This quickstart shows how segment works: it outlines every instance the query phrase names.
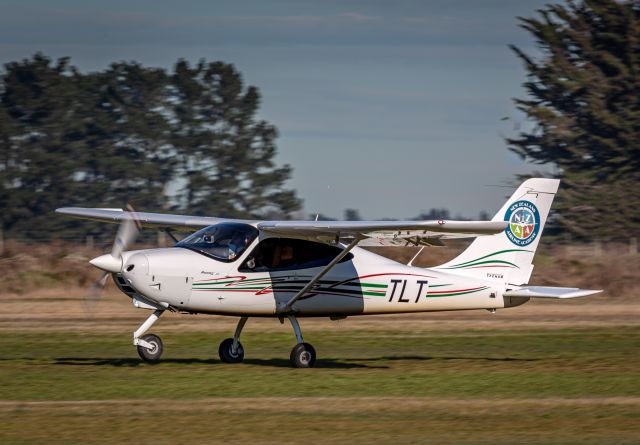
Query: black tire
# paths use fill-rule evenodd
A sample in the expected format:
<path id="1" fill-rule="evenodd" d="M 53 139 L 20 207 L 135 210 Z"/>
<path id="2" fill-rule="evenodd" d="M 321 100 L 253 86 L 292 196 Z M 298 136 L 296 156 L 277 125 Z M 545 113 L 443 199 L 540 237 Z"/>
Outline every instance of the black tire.
<path id="1" fill-rule="evenodd" d="M 290 355 L 290 359 L 293 366 L 297 368 L 306 368 L 313 367 L 315 363 L 316 359 L 316 352 L 312 345 L 307 343 L 300 343 L 295 346 L 292 350 Z"/>
<path id="2" fill-rule="evenodd" d="M 141 345 L 137 345 L 137 351 L 141 359 L 148 363 L 154 364 L 158 362 L 163 352 L 163 344 L 161 338 L 153 334 L 146 334 L 140 338 L 154 346 L 151 350 Z"/>
<path id="3" fill-rule="evenodd" d="M 244 349 L 242 343 L 238 341 L 236 353 L 233 353 L 232 347 L 233 343 L 233 338 L 227 338 L 220 343 L 219 350 L 219 355 L 222 362 L 229 363 L 241 363 L 244 358 Z"/>

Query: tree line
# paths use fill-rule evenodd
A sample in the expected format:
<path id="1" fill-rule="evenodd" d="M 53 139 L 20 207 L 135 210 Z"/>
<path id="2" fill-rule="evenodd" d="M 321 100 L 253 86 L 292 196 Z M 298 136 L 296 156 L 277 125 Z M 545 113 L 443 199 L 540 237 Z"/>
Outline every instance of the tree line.
<path id="1" fill-rule="evenodd" d="M 65 236 L 86 233 L 87 224 L 53 217 L 52 212 L 58 206 L 121 207 L 128 202 L 139 208 L 243 218 L 286 218 L 301 207 L 301 200 L 285 185 L 291 174 L 291 166 L 275 164 L 277 130 L 273 125 L 257 117 L 261 95 L 256 87 L 245 85 L 239 72 L 230 63 L 202 61 L 194 65 L 179 59 L 171 70 L 145 67 L 135 62 L 115 63 L 103 71 L 81 73 L 67 57 L 54 61 L 40 53 L 31 58 L 6 64 L 0 80 L 0 216 L 6 234 L 47 238 L 47 234 Z M 96 235 L 105 230 L 94 225 Z"/>
<path id="2" fill-rule="evenodd" d="M 0 221 L 7 235 L 72 236 L 87 232 L 87 223 L 52 217 L 52 210 L 61 205 L 122 207 L 126 201 L 145 209 L 246 218 L 287 218 L 301 209 L 301 200 L 285 185 L 291 174 L 291 166 L 275 164 L 277 129 L 257 116 L 261 99 L 257 88 L 245 84 L 233 64 L 202 61 L 194 65 L 179 59 L 171 69 L 145 67 L 135 62 L 116 62 L 100 72 L 81 73 L 67 57 L 55 61 L 39 53 L 30 58 L 6 64 L 0 76 Z M 614 240 L 640 236 L 640 78 L 640 1 L 571 0 L 540 9 L 536 18 L 519 18 L 520 24 L 534 39 L 538 51 L 533 55 L 511 46 L 526 68 L 525 97 L 514 100 L 525 119 L 516 135 L 505 140 L 509 149 L 527 161 L 555 169 L 553 174 L 563 180 L 548 227 L 554 234 L 569 234 L 576 239 Z M 427 219 L 447 218 L 447 209 L 433 209 L 420 217 Z M 345 219 L 360 220 L 358 210 L 346 209 Z M 99 235 L 105 229 L 94 225 L 89 231 Z"/>

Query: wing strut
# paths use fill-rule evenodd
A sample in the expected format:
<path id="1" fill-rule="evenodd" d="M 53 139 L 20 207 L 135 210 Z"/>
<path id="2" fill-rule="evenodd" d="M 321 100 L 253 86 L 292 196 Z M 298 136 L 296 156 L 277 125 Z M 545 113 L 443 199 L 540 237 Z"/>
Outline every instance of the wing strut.
<path id="1" fill-rule="evenodd" d="M 360 237 L 356 236 L 351 243 L 347 246 L 328 264 L 315 276 L 295 295 L 283 306 L 277 310 L 277 313 L 291 313 L 293 304 L 301 298 L 325 275 L 341 260 L 354 248 L 361 239 Z"/>

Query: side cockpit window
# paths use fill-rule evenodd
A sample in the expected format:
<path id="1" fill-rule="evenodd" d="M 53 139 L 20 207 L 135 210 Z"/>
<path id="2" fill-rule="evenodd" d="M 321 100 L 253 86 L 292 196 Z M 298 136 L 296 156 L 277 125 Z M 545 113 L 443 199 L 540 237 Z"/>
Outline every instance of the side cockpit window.
<path id="1" fill-rule="evenodd" d="M 340 252 L 340 248 L 321 243 L 306 240 L 283 238 L 269 238 L 260 242 L 239 268 L 240 272 L 252 272 L 300 269 L 319 267 L 329 264 Z M 340 262 L 350 260 L 353 256 L 349 254 Z"/>

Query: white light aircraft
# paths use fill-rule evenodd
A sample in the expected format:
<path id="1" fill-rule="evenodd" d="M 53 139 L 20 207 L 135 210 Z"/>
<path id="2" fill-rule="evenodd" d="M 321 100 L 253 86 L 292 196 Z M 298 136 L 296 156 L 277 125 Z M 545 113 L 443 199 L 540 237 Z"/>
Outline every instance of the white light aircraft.
<path id="1" fill-rule="evenodd" d="M 87 219 L 121 224 L 111 252 L 91 260 L 91 264 L 105 272 L 99 282 L 103 286 L 110 273 L 121 291 L 131 299 L 135 307 L 154 311 L 132 336 L 141 359 L 153 363 L 159 360 L 164 349 L 159 336 L 146 333 L 166 310 L 188 313 L 216 314 L 240 317 L 234 336 L 223 341 L 218 348 L 221 361 L 239 363 L 245 357 L 240 335 L 248 317 L 271 317 L 290 320 L 297 340 L 289 356 L 294 367 L 312 367 L 316 358 L 315 348 L 303 341 L 298 317 L 329 317 L 333 320 L 359 315 L 483 309 L 493 312 L 497 309 L 518 306 L 534 298 L 572 298 L 590 295 L 601 291 L 572 288 L 529 286 L 533 260 L 559 181 L 554 179 L 533 178 L 524 182 L 490 221 L 254 221 L 135 212 L 131 210 L 72 208 L 60 208 L 56 212 Z M 436 267 L 422 268 L 402 264 L 366 250 L 360 246 L 438 246 L 453 238 L 475 238 L 468 248 L 451 261 Z M 127 251 L 140 226 L 158 228 L 173 236 L 172 230 L 198 230 L 169 248 Z"/>

